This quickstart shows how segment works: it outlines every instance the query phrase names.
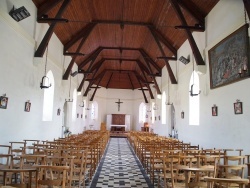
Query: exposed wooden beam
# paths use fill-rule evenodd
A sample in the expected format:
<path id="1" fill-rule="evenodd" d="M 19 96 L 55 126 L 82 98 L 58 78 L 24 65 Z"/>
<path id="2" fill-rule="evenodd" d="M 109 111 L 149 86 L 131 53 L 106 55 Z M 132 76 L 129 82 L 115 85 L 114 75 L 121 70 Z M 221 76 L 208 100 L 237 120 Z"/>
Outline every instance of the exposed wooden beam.
<path id="1" fill-rule="evenodd" d="M 172 52 L 174 56 L 177 56 L 177 49 L 175 49 L 175 46 L 174 48 L 170 41 L 166 39 L 163 35 L 164 34 L 159 33 L 161 32 L 159 31 L 154 27 L 148 27 L 149 31 L 154 32 L 158 39 Z"/>
<path id="2" fill-rule="evenodd" d="M 102 79 L 105 74 L 105 71 L 104 74 L 100 77 L 98 83 L 96 88 L 95 86 L 95 89 L 91 98 L 90 97 L 90 101 L 93 101 L 95 95 L 97 90 L 99 87 L 100 83 Z"/>
<path id="3" fill-rule="evenodd" d="M 44 37 L 36 51 L 34 56 L 37 57 L 43 57 L 43 55 L 50 39 L 54 31 L 55 25 L 56 27 L 57 22 L 53 22 L 50 26 Z M 57 19 L 61 18 L 61 17 L 68 6 L 70 2 L 70 0 L 64 0 L 64 1 L 61 6 L 55 17 Z"/>
<path id="4" fill-rule="evenodd" d="M 129 73 L 127 74 L 132 88 L 134 91 L 134 86 L 132 82 L 132 80 Z"/>
<path id="5" fill-rule="evenodd" d="M 175 26 L 175 29 L 187 29 L 191 31 L 202 32 L 206 31 L 205 30 L 205 26 L 203 25 L 196 24 L 195 26 L 181 26 L 183 25 L 179 26 Z"/>
<path id="6" fill-rule="evenodd" d="M 247 13 L 248 14 L 248 18 L 250 18 L 250 0 L 243 0 L 244 6 Z"/>
<path id="7" fill-rule="evenodd" d="M 185 31 L 189 42 L 194 55 L 195 61 L 196 59 L 196 64 L 199 65 L 205 65 L 205 63 L 198 48 L 196 43 L 194 39 L 190 30 L 188 29 L 185 30 Z M 184 16 L 179 6 L 179 5 L 176 0 L 170 0 L 170 2 L 172 5 L 177 15 L 183 26 L 188 26 Z"/>
<path id="8" fill-rule="evenodd" d="M 178 3 L 187 11 L 202 25 L 204 25 L 205 28 L 205 14 L 201 12 L 199 8 L 196 5 L 196 4 L 191 1 L 189 1 L 177 0 Z"/>
<path id="9" fill-rule="evenodd" d="M 146 63 L 149 63 L 156 68 L 156 69 L 159 73 L 161 70 L 161 69 L 153 60 L 146 52 L 145 50 L 141 49 L 139 50 L 142 56 Z M 148 64 L 148 67 L 151 73 L 153 74 L 153 72 L 150 66 Z"/>
<path id="10" fill-rule="evenodd" d="M 103 64 L 105 60 L 103 57 L 102 59 L 95 63 L 96 64 L 92 66 L 90 70 L 91 72 L 95 70 Z"/>
<path id="11" fill-rule="evenodd" d="M 177 60 L 177 56 L 173 57 L 157 57 L 157 59 L 161 59 L 172 60 Z"/>
<path id="12" fill-rule="evenodd" d="M 113 73 L 111 73 L 111 75 L 106 85 L 107 90 L 108 88 L 108 87 L 113 76 Z"/>
<path id="13" fill-rule="evenodd" d="M 64 52 L 68 51 L 68 49 L 72 46 L 79 40 L 84 37 L 87 38 L 95 26 L 97 24 L 93 23 L 88 23 L 90 24 L 87 24 L 84 28 L 71 38 L 72 39 L 68 41 L 64 46 Z"/>
<path id="14" fill-rule="evenodd" d="M 163 60 L 165 60 L 165 64 L 167 68 L 168 73 L 172 84 L 177 84 L 177 81 L 170 66 L 168 61 L 165 59 Z M 156 43 L 157 43 L 158 47 L 159 48 L 162 55 L 162 56 L 166 56 L 166 55 L 157 36 L 154 31 L 153 29 L 152 31 L 150 27 L 149 29 L 154 38 Z"/>
<path id="15" fill-rule="evenodd" d="M 147 88 L 148 88 L 151 99 L 155 99 L 154 98 L 152 91 L 148 82 L 146 83 L 145 84 Z M 147 80 L 147 78 L 144 71 L 143 70 L 141 66 L 138 67 L 140 68 L 142 73 L 145 80 Z"/>
<path id="16" fill-rule="evenodd" d="M 121 21 L 115 20 L 117 21 L 113 20 L 94 20 L 91 22 L 101 24 L 113 24 L 124 25 L 128 25 L 143 26 L 152 26 L 152 25 L 151 23 L 143 22 L 139 22 L 125 21 Z"/>
<path id="17" fill-rule="evenodd" d="M 138 77 L 137 78 L 137 74 L 136 77 L 138 81 L 141 88 L 141 92 L 142 91 L 145 102 L 146 103 L 148 103 L 148 101 L 144 91 L 141 83 Z"/>
<path id="18" fill-rule="evenodd" d="M 84 74 L 83 78 L 77 90 L 79 92 L 82 90 L 84 83 L 86 79 L 87 75 Z"/>
<path id="19" fill-rule="evenodd" d="M 85 54 L 78 52 L 80 53 L 70 52 L 64 52 L 63 55 L 66 56 L 84 56 Z"/>
<path id="20" fill-rule="evenodd" d="M 42 4 L 38 10 L 37 14 L 37 18 L 41 18 L 44 14 L 45 15 L 54 7 L 63 0 L 49 0 L 51 1 L 46 1 Z"/>
<path id="21" fill-rule="evenodd" d="M 154 80 L 155 87 L 157 94 L 161 95 L 161 92 L 157 82 L 154 76 L 153 78 L 153 82 Z"/>
<path id="22" fill-rule="evenodd" d="M 102 47 L 99 47 L 95 50 L 84 60 L 83 61 L 78 67 L 78 69 L 82 69 L 88 62 L 94 59 L 96 59 L 96 58 L 103 49 Z"/>
<path id="23" fill-rule="evenodd" d="M 137 60 L 138 67 L 139 65 L 142 69 L 144 71 L 148 74 L 150 74 L 150 72 L 144 64 L 139 60 Z"/>
<path id="24" fill-rule="evenodd" d="M 51 18 L 38 18 L 37 21 L 39 23 L 49 23 L 53 22 L 62 23 L 66 23 L 69 21 L 67 19 L 59 18 L 61 19 Z"/>

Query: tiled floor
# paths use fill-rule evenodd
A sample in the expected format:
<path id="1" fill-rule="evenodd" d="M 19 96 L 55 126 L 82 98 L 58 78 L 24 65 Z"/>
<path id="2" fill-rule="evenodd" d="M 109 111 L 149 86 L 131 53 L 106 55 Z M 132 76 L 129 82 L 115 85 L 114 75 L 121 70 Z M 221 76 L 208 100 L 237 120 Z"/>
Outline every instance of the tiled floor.
<path id="1" fill-rule="evenodd" d="M 90 188 L 104 188 L 108 187 L 121 188 L 129 188 L 133 187 L 140 188 L 153 188 L 148 177 L 134 153 L 129 143 L 126 138 L 110 138 L 110 141 L 108 145 L 105 153 L 100 163 L 96 173 L 91 183 Z"/>

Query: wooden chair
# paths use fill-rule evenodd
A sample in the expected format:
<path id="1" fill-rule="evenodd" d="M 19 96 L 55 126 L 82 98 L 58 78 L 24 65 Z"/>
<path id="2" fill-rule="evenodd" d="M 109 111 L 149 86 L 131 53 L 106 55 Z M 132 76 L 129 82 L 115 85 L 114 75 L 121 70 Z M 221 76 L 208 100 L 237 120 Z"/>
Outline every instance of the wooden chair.
<path id="1" fill-rule="evenodd" d="M 44 187 L 45 185 L 50 187 L 51 186 L 60 186 L 63 188 L 68 187 L 68 184 L 66 179 L 67 173 L 70 169 L 70 167 L 68 166 L 58 166 L 40 165 L 36 165 L 38 166 L 33 166 L 37 168 L 36 183 L 37 181 L 38 188 L 40 188 L 42 184 Z"/>
<path id="2" fill-rule="evenodd" d="M 240 188 L 245 188 L 245 185 L 249 183 L 249 179 L 235 179 L 219 178 L 215 178 L 207 177 L 204 179 L 207 183 L 207 188 L 213 188 L 213 184 L 215 184 L 216 182 L 217 186 L 215 187 L 222 188 L 227 188 L 225 187 L 229 188 L 230 187 L 229 184 L 233 184 L 238 186 Z M 236 187 L 235 185 L 234 187 Z"/>

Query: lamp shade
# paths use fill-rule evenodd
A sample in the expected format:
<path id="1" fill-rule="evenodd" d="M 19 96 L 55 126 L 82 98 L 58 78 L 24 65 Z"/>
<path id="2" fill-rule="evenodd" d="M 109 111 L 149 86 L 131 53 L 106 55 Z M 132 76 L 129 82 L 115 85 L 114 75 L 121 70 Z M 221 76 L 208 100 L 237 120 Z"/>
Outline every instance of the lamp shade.
<path id="1" fill-rule="evenodd" d="M 51 87 L 51 84 L 49 82 L 49 78 L 45 76 L 44 77 L 43 75 L 42 80 L 40 84 L 40 88 L 42 89 Z"/>

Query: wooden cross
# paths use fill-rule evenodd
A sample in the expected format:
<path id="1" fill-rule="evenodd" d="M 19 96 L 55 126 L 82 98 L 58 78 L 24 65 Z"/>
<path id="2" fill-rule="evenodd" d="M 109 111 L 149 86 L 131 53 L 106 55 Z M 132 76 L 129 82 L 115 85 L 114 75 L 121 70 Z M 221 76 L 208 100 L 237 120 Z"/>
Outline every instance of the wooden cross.
<path id="1" fill-rule="evenodd" d="M 124 102 L 120 102 L 120 98 L 118 101 L 119 102 L 114 102 L 118 104 L 118 112 L 120 109 L 120 104 Z"/>

